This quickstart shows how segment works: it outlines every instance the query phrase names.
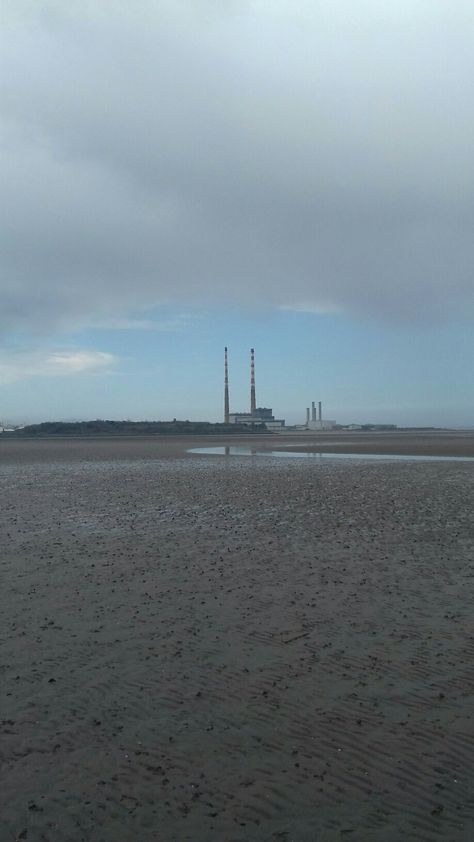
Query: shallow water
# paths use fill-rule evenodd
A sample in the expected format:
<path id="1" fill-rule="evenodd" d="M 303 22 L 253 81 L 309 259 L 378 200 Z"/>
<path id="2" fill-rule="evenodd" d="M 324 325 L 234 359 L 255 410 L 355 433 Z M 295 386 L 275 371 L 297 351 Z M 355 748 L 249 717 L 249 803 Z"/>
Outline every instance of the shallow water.
<path id="1" fill-rule="evenodd" d="M 270 451 L 260 451 L 254 448 L 234 446 L 217 446 L 213 447 L 192 448 L 188 449 L 188 453 L 207 455 L 230 456 L 276 457 L 305 458 L 322 460 L 335 459 L 390 461 L 394 460 L 399 461 L 449 461 L 474 462 L 474 457 L 460 456 L 434 456 L 412 455 L 378 454 L 334 453 L 308 452 Z"/>

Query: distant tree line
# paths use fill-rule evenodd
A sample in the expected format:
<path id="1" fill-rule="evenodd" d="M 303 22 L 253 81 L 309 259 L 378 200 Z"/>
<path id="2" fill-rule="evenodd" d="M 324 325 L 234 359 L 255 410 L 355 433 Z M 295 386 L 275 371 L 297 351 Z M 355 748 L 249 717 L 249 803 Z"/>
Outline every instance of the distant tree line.
<path id="1" fill-rule="evenodd" d="M 244 425 L 206 422 L 182 421 L 175 419 L 171 421 L 162 421 L 144 422 L 100 420 L 73 422 L 46 422 L 38 424 L 28 425 L 8 435 L 21 437 L 64 436 L 145 436 L 190 435 L 235 434 L 262 433 L 267 431 L 263 423 L 250 426 Z"/>

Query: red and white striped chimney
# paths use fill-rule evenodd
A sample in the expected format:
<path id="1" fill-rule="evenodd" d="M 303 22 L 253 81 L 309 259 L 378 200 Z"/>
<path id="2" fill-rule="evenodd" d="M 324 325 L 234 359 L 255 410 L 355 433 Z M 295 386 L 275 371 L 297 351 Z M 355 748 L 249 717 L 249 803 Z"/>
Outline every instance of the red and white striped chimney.
<path id="1" fill-rule="evenodd" d="M 229 400 L 229 392 L 228 369 L 228 350 L 225 346 L 225 356 L 224 387 L 224 421 L 227 425 L 230 419 Z"/>
<path id="2" fill-rule="evenodd" d="M 254 354 L 254 350 L 252 347 L 250 352 L 251 356 L 251 382 L 250 405 L 250 412 L 253 417 L 256 411 L 256 404 L 255 381 L 255 369 Z"/>

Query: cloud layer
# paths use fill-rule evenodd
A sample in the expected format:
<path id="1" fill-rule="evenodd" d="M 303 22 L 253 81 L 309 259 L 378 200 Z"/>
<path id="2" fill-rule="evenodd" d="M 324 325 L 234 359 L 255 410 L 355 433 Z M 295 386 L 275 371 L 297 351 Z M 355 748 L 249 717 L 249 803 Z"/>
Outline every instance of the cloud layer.
<path id="1" fill-rule="evenodd" d="M 1 284 L 0 328 L 1 332 L 71 330 L 99 322 L 125 326 L 130 315 L 162 304 L 290 308 L 406 320 L 458 318 L 473 314 L 474 220 L 474 116 L 470 104 L 474 62 L 470 32 L 474 17 L 470 1 L 419 0 L 290 2 L 190 2 L 95 3 L 16 0 L 6 4 L 7 39 L 3 59 L 4 143 L 5 253 Z"/>
<path id="2" fill-rule="evenodd" d="M 0 383 L 6 384 L 25 378 L 38 376 L 47 377 L 68 376 L 73 374 L 102 372 L 110 367 L 115 361 L 115 357 L 109 353 L 96 351 L 78 350 L 66 351 L 62 350 L 54 351 L 37 350 L 33 351 L 16 351 L 3 353 L 0 362 Z"/>

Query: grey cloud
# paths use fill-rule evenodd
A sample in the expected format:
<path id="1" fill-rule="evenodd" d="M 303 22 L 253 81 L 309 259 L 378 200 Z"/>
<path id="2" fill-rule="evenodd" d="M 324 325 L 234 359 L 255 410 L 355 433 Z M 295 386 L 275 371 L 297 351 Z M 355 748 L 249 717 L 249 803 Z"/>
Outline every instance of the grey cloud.
<path id="1" fill-rule="evenodd" d="M 364 316 L 404 319 L 442 319 L 473 315 L 474 118 L 469 101 L 474 62 L 469 26 L 474 16 L 470 2 L 425 2 L 350 3 L 339 0 L 316 3 L 264 3 L 158 2 L 101 4 L 29 2 L 7 3 L 8 36 L 4 59 L 6 241 L 0 322 L 3 329 L 71 327 L 116 318 L 165 303 L 332 309 Z"/>

